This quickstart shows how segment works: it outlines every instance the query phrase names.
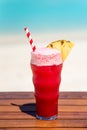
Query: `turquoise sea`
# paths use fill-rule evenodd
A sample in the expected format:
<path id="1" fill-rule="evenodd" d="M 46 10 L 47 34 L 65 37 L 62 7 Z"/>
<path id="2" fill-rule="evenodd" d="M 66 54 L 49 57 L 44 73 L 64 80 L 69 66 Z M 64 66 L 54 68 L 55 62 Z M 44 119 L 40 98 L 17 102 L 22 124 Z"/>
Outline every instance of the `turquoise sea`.
<path id="1" fill-rule="evenodd" d="M 23 33 L 23 28 L 27 26 L 31 31 L 33 33 L 40 33 L 49 32 L 47 33 L 54 32 L 52 33 L 58 32 L 62 30 L 62 32 L 65 31 L 82 31 L 87 30 L 87 0 L 0 0 L 0 34 L 18 34 Z"/>

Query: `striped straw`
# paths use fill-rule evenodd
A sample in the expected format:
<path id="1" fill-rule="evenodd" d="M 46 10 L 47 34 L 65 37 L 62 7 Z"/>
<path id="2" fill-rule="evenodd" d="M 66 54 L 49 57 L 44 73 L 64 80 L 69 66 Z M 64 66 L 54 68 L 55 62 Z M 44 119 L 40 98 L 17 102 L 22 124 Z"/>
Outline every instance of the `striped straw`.
<path id="1" fill-rule="evenodd" d="M 26 33 L 26 35 L 28 39 L 33 51 L 35 51 L 36 47 L 33 42 L 33 40 L 31 36 L 31 34 L 28 30 L 28 28 L 24 28 L 24 30 Z"/>

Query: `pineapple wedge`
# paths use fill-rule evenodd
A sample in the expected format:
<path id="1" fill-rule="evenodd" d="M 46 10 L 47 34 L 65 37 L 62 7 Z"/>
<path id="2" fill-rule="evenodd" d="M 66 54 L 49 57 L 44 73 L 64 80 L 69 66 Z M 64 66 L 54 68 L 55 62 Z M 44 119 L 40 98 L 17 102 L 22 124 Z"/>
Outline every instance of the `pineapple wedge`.
<path id="1" fill-rule="evenodd" d="M 52 42 L 48 45 L 46 46 L 49 48 L 53 48 L 59 50 L 61 53 L 63 62 L 64 62 L 71 50 L 74 45 L 72 42 L 64 40 L 60 40 Z"/>

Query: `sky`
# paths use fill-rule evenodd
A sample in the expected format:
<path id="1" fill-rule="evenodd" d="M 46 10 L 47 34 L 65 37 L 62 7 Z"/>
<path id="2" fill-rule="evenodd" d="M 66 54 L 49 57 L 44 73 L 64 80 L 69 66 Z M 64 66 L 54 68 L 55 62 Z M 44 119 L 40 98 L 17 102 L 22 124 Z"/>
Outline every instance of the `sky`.
<path id="1" fill-rule="evenodd" d="M 22 33 L 24 27 L 28 27 L 31 31 L 36 33 L 41 32 L 54 32 L 58 30 L 65 30 L 70 31 L 75 30 L 79 31 L 83 30 L 87 30 L 87 0 L 0 0 L 0 34 L 3 33 Z"/>

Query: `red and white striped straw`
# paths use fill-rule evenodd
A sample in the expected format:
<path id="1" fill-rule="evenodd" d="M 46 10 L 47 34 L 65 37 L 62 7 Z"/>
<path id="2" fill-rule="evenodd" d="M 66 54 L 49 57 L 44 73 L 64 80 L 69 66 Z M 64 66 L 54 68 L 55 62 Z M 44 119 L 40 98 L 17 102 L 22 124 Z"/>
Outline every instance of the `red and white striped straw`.
<path id="1" fill-rule="evenodd" d="M 35 51 L 36 47 L 33 42 L 33 40 L 31 36 L 31 34 L 28 30 L 28 28 L 24 28 L 24 30 L 26 33 L 26 35 L 28 39 L 33 51 Z"/>

